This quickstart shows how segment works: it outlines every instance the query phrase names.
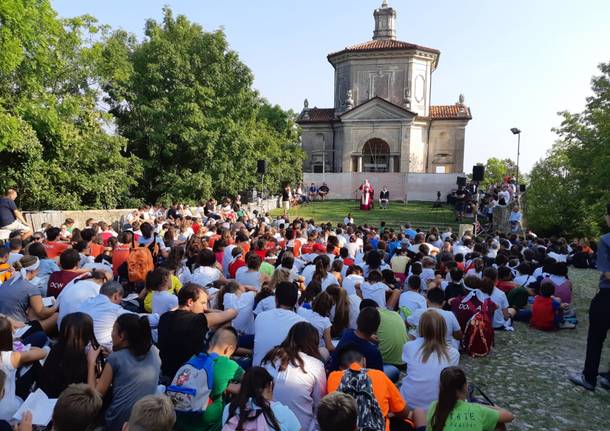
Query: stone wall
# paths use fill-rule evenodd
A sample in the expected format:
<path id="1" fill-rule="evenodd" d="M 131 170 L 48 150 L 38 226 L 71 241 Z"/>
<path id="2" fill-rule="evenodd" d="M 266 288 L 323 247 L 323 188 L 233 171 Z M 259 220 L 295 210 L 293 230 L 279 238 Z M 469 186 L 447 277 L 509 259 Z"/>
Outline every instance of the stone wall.
<path id="1" fill-rule="evenodd" d="M 352 172 L 348 173 L 329 173 L 323 174 L 303 173 L 303 182 L 306 189 L 312 182 L 319 186 L 325 181 L 330 188 L 329 199 L 358 199 L 360 195 L 357 189 L 367 177 L 375 189 L 376 197 L 384 185 L 388 186 L 391 200 L 435 201 L 437 191 L 441 192 L 444 201 L 448 193 L 457 188 L 456 179 L 459 174 L 389 173 L 377 173 Z"/>
<path id="2" fill-rule="evenodd" d="M 40 229 L 42 223 L 49 223 L 54 226 L 60 226 L 64 222 L 66 218 L 71 218 L 75 221 L 75 225 L 80 228 L 84 227 L 87 219 L 91 218 L 97 221 L 104 221 L 112 224 L 115 229 L 119 229 L 124 223 L 128 214 L 135 209 L 116 209 L 112 210 L 93 210 L 71 211 L 53 211 L 31 212 L 24 212 L 24 216 L 34 231 Z M 245 205 L 249 212 L 256 209 L 260 212 L 266 212 L 279 206 L 277 196 L 272 198 L 251 203 Z"/>

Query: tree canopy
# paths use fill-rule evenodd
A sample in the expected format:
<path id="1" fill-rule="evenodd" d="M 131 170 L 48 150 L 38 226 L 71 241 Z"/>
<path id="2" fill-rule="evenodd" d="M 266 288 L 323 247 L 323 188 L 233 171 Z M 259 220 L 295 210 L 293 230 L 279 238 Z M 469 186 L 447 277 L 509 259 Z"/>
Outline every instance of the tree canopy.
<path id="1" fill-rule="evenodd" d="M 20 205 L 28 209 L 73 209 L 87 207 L 108 208 L 127 204 L 129 199 L 129 188 L 140 174 L 139 165 L 136 159 L 120 154 L 127 143 L 123 137 L 107 132 L 112 117 L 99 107 L 99 42 L 94 41 L 106 30 L 91 17 L 87 16 L 70 19 L 60 19 L 47 1 L 25 0 L 0 1 L 0 162 L 3 167 L 3 174 L 0 178 L 0 188 L 15 187 L 20 191 Z M 126 176 L 126 170 L 131 170 L 134 175 Z"/>
<path id="2" fill-rule="evenodd" d="M 559 138 L 545 159 L 538 162 L 532 170 L 527 195 L 527 214 L 529 226 L 546 234 L 581 235 L 597 235 L 601 229 L 607 229 L 603 220 L 605 208 L 610 199 L 610 62 L 599 65 L 600 74 L 592 79 L 592 96 L 588 97 L 584 111 L 580 113 L 561 112 L 562 124 L 555 130 Z"/>
<path id="3" fill-rule="evenodd" d="M 517 172 L 516 163 L 511 159 L 500 159 L 493 157 L 488 159 L 484 166 L 485 166 L 485 175 L 484 180 L 480 183 L 481 187 L 486 188 L 493 184 L 501 184 L 505 176 L 515 176 Z M 519 173 L 520 183 L 523 178 L 521 173 Z"/>
<path id="4" fill-rule="evenodd" d="M 230 47 L 222 30 L 207 32 L 184 16 L 175 17 L 166 6 L 162 22 L 147 20 L 144 41 L 136 43 L 123 32 L 113 34 L 107 44 L 108 57 L 120 58 L 104 87 L 108 95 L 107 100 L 116 119 L 119 133 L 128 140 L 128 152 L 142 160 L 144 173 L 138 184 L 138 197 L 151 201 L 174 199 L 196 201 L 213 193 L 234 194 L 260 183 L 256 173 L 256 160 L 268 159 L 269 170 L 265 178 L 267 187 L 285 180 L 296 181 L 302 159 L 293 114 L 271 105 L 252 89 L 253 74 Z"/>
<path id="5" fill-rule="evenodd" d="M 138 41 L 133 35 L 98 24 L 92 16 L 64 19 L 57 16 L 48 0 L 0 0 L 0 158 L 4 171 L 0 179 L 0 188 L 15 187 L 19 190 L 19 205 L 27 209 L 111 208 L 161 200 L 197 201 L 215 195 L 233 194 L 260 183 L 255 173 L 257 159 L 268 159 L 269 172 L 265 177 L 265 187 L 271 188 L 283 181 L 295 181 L 299 176 L 302 159 L 294 113 L 270 104 L 252 88 L 253 74 L 230 48 L 223 31 L 207 32 L 183 16 L 174 17 L 170 9 L 165 7 L 163 22 L 147 21 L 144 41 Z"/>

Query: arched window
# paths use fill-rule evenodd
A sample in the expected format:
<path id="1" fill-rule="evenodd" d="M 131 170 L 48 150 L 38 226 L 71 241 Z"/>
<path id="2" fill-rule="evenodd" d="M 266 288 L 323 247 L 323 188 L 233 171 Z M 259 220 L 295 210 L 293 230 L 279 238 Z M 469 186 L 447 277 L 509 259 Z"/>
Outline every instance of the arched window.
<path id="1" fill-rule="evenodd" d="M 389 145 L 384 141 L 377 138 L 373 138 L 366 142 L 363 148 L 362 154 L 363 156 L 363 164 L 362 168 L 363 172 L 389 172 L 389 161 L 390 157 L 389 152 L 390 152 Z"/>

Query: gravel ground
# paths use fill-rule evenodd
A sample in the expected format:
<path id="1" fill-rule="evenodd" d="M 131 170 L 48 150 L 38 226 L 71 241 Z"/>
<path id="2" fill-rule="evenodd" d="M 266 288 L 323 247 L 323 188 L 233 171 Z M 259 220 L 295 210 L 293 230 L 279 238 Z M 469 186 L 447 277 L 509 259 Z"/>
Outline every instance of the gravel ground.
<path id="1" fill-rule="evenodd" d="M 576 329 L 548 333 L 530 329 L 527 325 L 517 322 L 514 332 L 496 332 L 496 347 L 489 357 L 474 359 L 463 355 L 461 362 L 473 382 L 481 387 L 486 394 L 497 404 L 512 411 L 517 417 L 508 430 L 550 430 L 554 431 L 581 430 L 593 431 L 610 429 L 610 392 L 598 387 L 594 393 L 575 386 L 567 380 L 567 372 L 581 370 L 584 362 L 588 323 L 587 312 L 590 301 L 597 289 L 598 273 L 592 270 L 580 270 L 570 268 L 570 276 L 575 287 L 574 294 L 579 323 Z M 610 336 L 603 354 L 600 369 L 605 370 L 610 364 Z"/>

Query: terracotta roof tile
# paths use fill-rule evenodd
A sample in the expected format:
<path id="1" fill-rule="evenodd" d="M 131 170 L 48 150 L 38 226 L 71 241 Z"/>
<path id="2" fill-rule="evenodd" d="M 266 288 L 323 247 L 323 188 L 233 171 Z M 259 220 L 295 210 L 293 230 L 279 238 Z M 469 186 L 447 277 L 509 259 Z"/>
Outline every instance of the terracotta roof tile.
<path id="1" fill-rule="evenodd" d="M 309 109 L 308 111 L 303 111 L 299 117 L 298 122 L 330 122 L 336 120 L 334 108 L 314 108 Z"/>
<path id="2" fill-rule="evenodd" d="M 469 108 L 463 105 L 457 104 L 452 105 L 434 105 L 430 106 L 429 114 L 429 118 L 434 119 L 472 119 L 471 113 Z"/>
<path id="3" fill-rule="evenodd" d="M 362 52 L 378 50 L 413 50 L 417 49 L 434 53 L 441 54 L 438 50 L 406 42 L 390 39 L 378 39 L 350 46 L 349 46 L 342 50 L 328 55 L 329 58 L 345 52 Z"/>

